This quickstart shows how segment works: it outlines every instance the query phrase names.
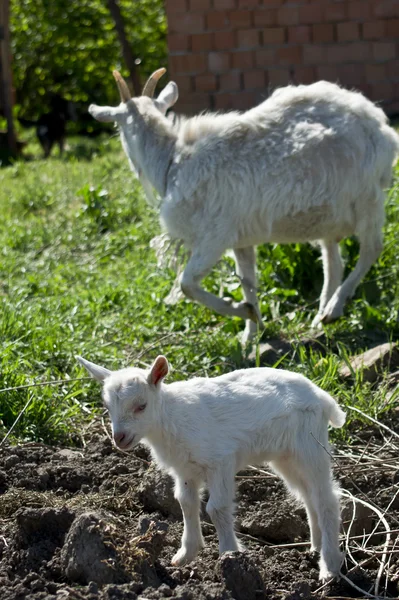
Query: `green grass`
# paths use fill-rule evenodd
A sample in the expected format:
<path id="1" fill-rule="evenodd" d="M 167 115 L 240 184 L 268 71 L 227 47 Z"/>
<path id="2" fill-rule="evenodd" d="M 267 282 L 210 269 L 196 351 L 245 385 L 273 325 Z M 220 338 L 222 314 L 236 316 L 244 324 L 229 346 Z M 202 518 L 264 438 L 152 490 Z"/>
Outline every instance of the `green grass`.
<path id="1" fill-rule="evenodd" d="M 163 301 L 173 283 L 174 273 L 159 269 L 149 242 L 159 231 L 157 214 L 146 206 L 142 191 L 130 172 L 118 140 L 105 137 L 93 140 L 71 139 L 65 157 L 42 160 L 37 146 L 32 142 L 27 149 L 34 160 L 18 163 L 0 170 L 0 389 L 50 380 L 82 377 L 86 375 L 73 358 L 76 353 L 112 368 L 133 364 L 143 366 L 161 352 L 167 355 L 173 368 L 170 380 L 193 375 L 215 375 L 252 364 L 238 340 L 238 334 L 243 325 L 241 320 L 221 317 L 194 303 L 183 301 L 168 307 Z M 308 334 L 322 280 L 322 270 L 318 251 L 309 245 L 265 246 L 259 249 L 259 293 L 262 311 L 267 323 L 264 339 L 283 337 L 297 341 L 297 351 L 282 358 L 278 366 L 302 372 L 335 396 L 342 404 L 354 404 L 377 418 L 398 402 L 395 395 L 386 403 L 387 377 L 383 374 L 376 386 L 364 383 L 360 372 L 355 382 L 342 382 L 337 373 L 339 363 L 369 345 L 374 338 L 397 339 L 399 332 L 399 194 L 397 169 L 395 184 L 388 195 L 384 251 L 379 261 L 370 271 L 340 321 L 325 328 L 327 354 L 304 348 L 299 342 Z M 101 408 L 99 388 L 94 382 L 79 381 L 56 386 L 35 387 L 0 393 L 0 441 L 10 428 L 26 402 L 31 402 L 13 431 L 18 439 L 63 443 L 79 443 L 79 431 Z M 232 260 L 226 257 L 206 280 L 206 289 L 239 299 L 241 295 Z M 356 263 L 358 250 L 357 242 L 347 239 L 342 248 L 349 270 Z"/>

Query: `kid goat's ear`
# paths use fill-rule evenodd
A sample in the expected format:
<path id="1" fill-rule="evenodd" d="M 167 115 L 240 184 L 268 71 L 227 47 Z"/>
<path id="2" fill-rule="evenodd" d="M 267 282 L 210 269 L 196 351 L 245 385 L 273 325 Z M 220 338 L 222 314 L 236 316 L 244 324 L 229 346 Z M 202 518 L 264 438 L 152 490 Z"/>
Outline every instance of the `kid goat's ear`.
<path id="1" fill-rule="evenodd" d="M 111 375 L 113 372 L 105 368 L 97 365 L 77 355 L 76 358 L 81 365 L 84 366 L 91 376 L 98 381 L 103 381 Z"/>
<path id="2" fill-rule="evenodd" d="M 168 361 L 165 356 L 160 355 L 156 359 L 151 368 L 150 373 L 148 377 L 148 382 L 156 386 L 160 384 L 160 383 L 168 373 L 169 369 Z"/>

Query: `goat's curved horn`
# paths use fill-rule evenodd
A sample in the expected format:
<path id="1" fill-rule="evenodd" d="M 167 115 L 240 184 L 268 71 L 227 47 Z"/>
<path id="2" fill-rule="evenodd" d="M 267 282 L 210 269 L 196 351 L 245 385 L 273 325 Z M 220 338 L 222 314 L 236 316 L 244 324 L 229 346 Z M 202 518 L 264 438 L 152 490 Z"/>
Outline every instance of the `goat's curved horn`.
<path id="1" fill-rule="evenodd" d="M 166 69 L 164 68 L 160 68 L 151 74 L 144 87 L 142 92 L 142 96 L 147 96 L 151 98 L 153 97 L 158 80 L 163 76 L 166 71 Z"/>
<path id="2" fill-rule="evenodd" d="M 118 71 L 114 70 L 113 75 L 116 81 L 120 94 L 122 102 L 126 102 L 130 100 L 131 98 L 131 94 L 126 82 L 125 81 Z"/>

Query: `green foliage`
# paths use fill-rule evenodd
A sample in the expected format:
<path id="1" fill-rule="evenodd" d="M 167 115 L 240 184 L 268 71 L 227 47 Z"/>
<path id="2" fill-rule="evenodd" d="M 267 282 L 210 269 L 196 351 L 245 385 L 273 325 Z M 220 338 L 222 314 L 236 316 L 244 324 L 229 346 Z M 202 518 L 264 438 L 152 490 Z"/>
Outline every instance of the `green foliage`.
<path id="1" fill-rule="evenodd" d="M 0 345 L 0 389 L 39 382 L 87 376 L 73 358 L 76 353 L 113 368 L 132 364 L 145 367 L 160 353 L 167 354 L 172 366 L 171 380 L 196 375 L 214 376 L 230 370 L 259 364 L 259 353 L 252 362 L 237 338 L 243 323 L 237 319 L 221 317 L 201 306 L 184 300 L 171 307 L 162 302 L 172 286 L 174 274 L 157 268 L 155 256 L 149 245 L 151 238 L 159 233 L 158 215 L 149 209 L 121 151 L 119 140 L 104 138 L 95 140 L 72 139 L 65 157 L 17 163 L 0 171 Z M 318 251 L 309 245 L 267 246 L 259 248 L 259 295 L 267 326 L 263 339 L 285 337 L 295 340 L 295 352 L 284 354 L 274 365 L 301 372 L 331 393 L 343 404 L 353 405 L 378 418 L 398 403 L 398 395 L 388 396 L 387 374 L 375 385 L 364 382 L 361 371 L 350 381 L 342 381 L 338 375 L 339 365 L 364 348 L 377 336 L 398 339 L 399 283 L 399 194 L 397 169 L 395 183 L 388 196 L 384 251 L 359 288 L 354 299 L 346 308 L 345 317 L 326 327 L 326 351 L 304 347 L 300 342 L 308 335 L 320 288 L 322 271 Z M 79 443 L 79 434 L 85 423 L 101 410 L 100 391 L 95 382 L 86 381 L 55 386 L 36 387 L 0 393 L 0 440 L 29 400 L 29 405 L 15 428 L 15 434 L 21 439 Z M 208 290 L 241 300 L 241 291 L 232 259 L 227 256 L 204 282 Z M 357 256 L 358 247 L 351 239 L 341 246 L 351 269 Z M 362 421 L 358 414 L 350 413 L 347 428 L 334 435 L 344 435 Z M 27 149 L 41 155 L 36 142 Z"/>
<path id="2" fill-rule="evenodd" d="M 14 81 L 17 91 L 17 101 L 21 106 L 21 113 L 34 117 L 46 107 L 49 92 L 60 93 L 64 98 L 80 102 L 115 103 L 118 97 L 111 71 L 116 68 L 127 74 L 113 22 L 107 7 L 105 0 L 56 0 L 15 0 L 11 6 L 11 36 L 12 40 Z M 141 74 L 143 78 L 158 67 L 166 65 L 166 21 L 162 0 L 142 0 L 135 2 L 128 0 L 119 0 L 128 38 L 135 56 L 141 61 Z"/>

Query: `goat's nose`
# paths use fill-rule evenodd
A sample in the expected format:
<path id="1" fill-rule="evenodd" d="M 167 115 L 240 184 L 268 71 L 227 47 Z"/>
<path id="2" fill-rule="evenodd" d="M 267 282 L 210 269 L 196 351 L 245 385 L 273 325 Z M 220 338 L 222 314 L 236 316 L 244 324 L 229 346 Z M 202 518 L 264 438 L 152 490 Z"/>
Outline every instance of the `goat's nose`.
<path id="1" fill-rule="evenodd" d="M 123 442 L 123 441 L 125 438 L 126 437 L 124 432 L 115 431 L 113 435 L 115 443 L 118 445 Z"/>

